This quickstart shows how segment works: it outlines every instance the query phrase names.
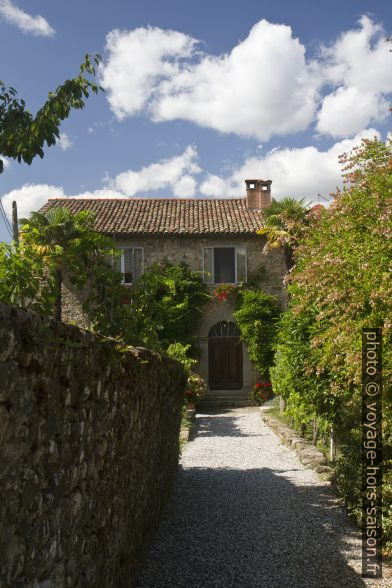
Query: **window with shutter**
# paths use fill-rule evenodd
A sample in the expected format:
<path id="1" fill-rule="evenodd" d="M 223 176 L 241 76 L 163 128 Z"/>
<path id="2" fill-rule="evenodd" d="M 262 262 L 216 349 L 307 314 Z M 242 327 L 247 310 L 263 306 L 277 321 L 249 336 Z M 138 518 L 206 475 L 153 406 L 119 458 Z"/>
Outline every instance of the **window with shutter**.
<path id="1" fill-rule="evenodd" d="M 204 282 L 207 284 L 232 283 L 247 282 L 247 255 L 246 248 L 242 246 L 235 247 L 233 246 L 227 246 L 225 247 L 207 247 L 203 249 L 203 264 Z"/>
<path id="2" fill-rule="evenodd" d="M 123 248 L 120 257 L 115 258 L 114 263 L 115 269 L 123 274 L 123 284 L 131 284 L 141 276 L 143 272 L 143 248 Z"/>

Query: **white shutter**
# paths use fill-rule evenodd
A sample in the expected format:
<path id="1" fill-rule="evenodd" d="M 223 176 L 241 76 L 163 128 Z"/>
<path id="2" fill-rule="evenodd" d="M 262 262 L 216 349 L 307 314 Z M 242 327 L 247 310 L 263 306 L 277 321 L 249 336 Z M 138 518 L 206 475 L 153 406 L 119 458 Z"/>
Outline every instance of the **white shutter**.
<path id="1" fill-rule="evenodd" d="M 143 249 L 141 248 L 134 248 L 133 251 L 133 280 L 135 281 L 142 275 L 143 271 Z"/>
<path id="2" fill-rule="evenodd" d="M 213 267 L 213 248 L 208 247 L 203 249 L 203 279 L 206 284 L 214 284 Z"/>
<path id="3" fill-rule="evenodd" d="M 237 270 L 236 281 L 238 283 L 247 281 L 247 268 L 246 247 L 236 247 L 236 266 Z"/>

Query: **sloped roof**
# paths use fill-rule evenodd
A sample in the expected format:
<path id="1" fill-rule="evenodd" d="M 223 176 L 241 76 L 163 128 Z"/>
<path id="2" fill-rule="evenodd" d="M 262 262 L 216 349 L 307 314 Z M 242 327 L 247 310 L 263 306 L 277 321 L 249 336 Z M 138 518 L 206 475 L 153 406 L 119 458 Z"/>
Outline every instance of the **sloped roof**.
<path id="1" fill-rule="evenodd" d="M 246 198 L 234 199 L 162 199 L 142 198 L 106 199 L 52 198 L 44 205 L 40 212 L 45 212 L 54 207 L 58 206 L 67 207 L 74 213 L 85 210 L 92 210 L 96 215 L 95 227 L 98 231 L 109 234 L 132 235 L 161 235 L 165 234 L 176 235 L 200 235 L 204 234 L 231 235 L 253 235 L 262 225 L 260 211 L 247 209 Z"/>

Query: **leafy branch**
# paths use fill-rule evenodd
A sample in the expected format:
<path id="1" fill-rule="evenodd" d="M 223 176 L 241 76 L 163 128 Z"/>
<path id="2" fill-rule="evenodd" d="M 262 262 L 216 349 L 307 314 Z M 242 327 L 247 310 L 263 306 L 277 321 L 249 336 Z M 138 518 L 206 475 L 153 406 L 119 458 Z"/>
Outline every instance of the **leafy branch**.
<path id="1" fill-rule="evenodd" d="M 34 117 L 26 107 L 25 100 L 17 98 L 17 91 L 12 87 L 7 87 L 0 79 L 0 156 L 9 157 L 30 165 L 36 156 L 43 158 L 44 154 L 43 148 L 46 141 L 48 147 L 54 145 L 59 137 L 59 128 L 61 121 L 68 117 L 71 109 L 82 109 L 85 105 L 85 99 L 89 97 L 90 92 L 96 94 L 103 89 L 94 82 L 85 77 L 85 73 L 95 78 L 97 68 L 102 60 L 101 56 L 97 54 L 85 54 L 85 61 L 81 64 L 79 75 L 72 79 L 66 81 L 53 92 L 49 92 L 47 101 Z M 4 168 L 4 163 L 0 158 L 0 174 Z"/>

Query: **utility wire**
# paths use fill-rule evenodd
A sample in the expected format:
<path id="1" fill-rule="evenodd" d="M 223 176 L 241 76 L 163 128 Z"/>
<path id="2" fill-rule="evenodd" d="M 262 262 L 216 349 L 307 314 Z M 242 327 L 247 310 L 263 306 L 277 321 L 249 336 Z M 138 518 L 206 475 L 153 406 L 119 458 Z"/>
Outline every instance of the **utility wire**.
<path id="1" fill-rule="evenodd" d="M 0 200 L 1 205 L 6 221 L 8 226 L 11 231 L 12 231 L 12 226 L 7 216 L 1 199 Z"/>
<path id="2" fill-rule="evenodd" d="M 2 211 L 3 216 L 5 219 L 6 224 L 7 224 L 10 231 L 12 232 L 12 227 L 5 212 L 2 201 L 0 198 L 0 203 Z"/>
<path id="3" fill-rule="evenodd" d="M 4 209 L 2 202 L 0 198 L 0 213 L 6 228 L 11 238 L 13 237 L 12 228 L 9 222 Z"/>

